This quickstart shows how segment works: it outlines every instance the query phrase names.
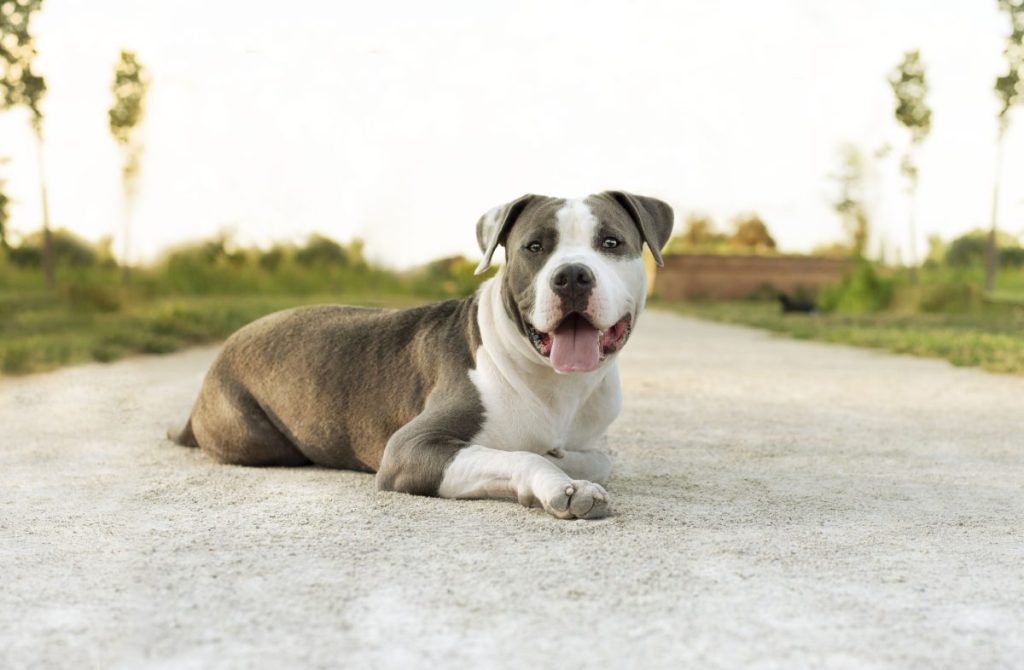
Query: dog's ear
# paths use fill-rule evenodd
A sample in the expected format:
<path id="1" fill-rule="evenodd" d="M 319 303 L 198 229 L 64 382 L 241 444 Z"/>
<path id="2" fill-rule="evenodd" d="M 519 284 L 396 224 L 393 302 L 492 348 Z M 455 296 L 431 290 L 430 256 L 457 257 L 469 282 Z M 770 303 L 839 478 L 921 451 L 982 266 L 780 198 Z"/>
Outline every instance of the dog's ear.
<path id="1" fill-rule="evenodd" d="M 625 209 L 639 229 L 644 240 L 650 249 L 654 259 L 659 267 L 664 264 L 661 252 L 671 235 L 674 215 L 671 207 L 663 201 L 653 198 L 635 195 L 621 191 L 608 191 L 603 194 L 609 197 Z"/>
<path id="2" fill-rule="evenodd" d="M 509 231 L 516 220 L 533 200 L 540 197 L 532 194 L 526 194 L 507 204 L 495 208 L 486 213 L 477 223 L 477 239 L 484 256 L 474 273 L 478 275 L 486 271 L 490 266 L 492 257 L 499 244 L 503 245 L 506 241 Z"/>

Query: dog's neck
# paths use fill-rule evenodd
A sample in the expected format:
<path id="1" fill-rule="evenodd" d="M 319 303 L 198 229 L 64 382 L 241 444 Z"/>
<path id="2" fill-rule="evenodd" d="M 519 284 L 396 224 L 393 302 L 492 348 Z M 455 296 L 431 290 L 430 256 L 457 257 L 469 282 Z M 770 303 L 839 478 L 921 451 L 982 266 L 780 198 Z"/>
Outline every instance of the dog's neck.
<path id="1" fill-rule="evenodd" d="M 532 347 L 507 314 L 502 295 L 501 270 L 498 275 L 482 284 L 478 292 L 479 301 L 477 318 L 483 349 L 506 380 L 513 386 L 535 394 L 541 389 L 543 393 L 560 394 L 568 387 L 573 388 L 572 395 L 586 397 L 617 368 L 614 358 L 603 363 L 595 371 L 583 373 L 559 373 L 543 358 Z"/>

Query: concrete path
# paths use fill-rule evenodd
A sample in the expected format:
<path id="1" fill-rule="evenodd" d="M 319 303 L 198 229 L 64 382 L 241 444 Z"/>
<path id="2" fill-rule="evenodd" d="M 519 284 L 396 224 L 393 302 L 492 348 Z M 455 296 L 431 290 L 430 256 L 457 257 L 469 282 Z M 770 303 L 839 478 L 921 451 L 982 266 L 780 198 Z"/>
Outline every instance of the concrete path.
<path id="1" fill-rule="evenodd" d="M 504 668 L 1020 668 L 1024 661 L 1024 379 L 951 368 L 945 363 L 782 339 L 754 330 L 704 323 L 656 312 L 645 315 L 622 360 L 626 408 L 610 434 L 617 469 L 609 486 L 616 515 L 606 520 L 566 522 L 505 502 L 459 502 L 377 493 L 367 475 L 316 469 L 253 469 L 216 465 L 197 451 L 175 447 L 162 438 L 166 426 L 184 420 L 214 348 L 84 367 L 0 383 L 0 668 L 276 668 L 289 667 Z"/>

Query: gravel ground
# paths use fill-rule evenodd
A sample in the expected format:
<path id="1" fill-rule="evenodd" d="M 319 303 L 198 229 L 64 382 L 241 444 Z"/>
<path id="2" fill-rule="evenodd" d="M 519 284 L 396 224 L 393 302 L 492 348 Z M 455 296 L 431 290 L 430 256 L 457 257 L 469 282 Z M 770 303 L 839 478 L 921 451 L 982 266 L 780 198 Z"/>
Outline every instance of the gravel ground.
<path id="1" fill-rule="evenodd" d="M 944 363 L 774 337 L 763 332 L 648 312 L 621 360 L 627 402 L 610 438 L 616 469 L 609 486 L 615 514 L 606 520 L 565 522 L 511 503 L 446 501 L 375 492 L 371 476 L 318 469 L 249 469 L 215 464 L 197 451 L 174 446 L 162 438 L 166 427 L 184 420 L 215 348 L 0 381 L 0 668 L 503 667 L 987 668 L 1024 667 L 1024 379 L 953 368 Z"/>

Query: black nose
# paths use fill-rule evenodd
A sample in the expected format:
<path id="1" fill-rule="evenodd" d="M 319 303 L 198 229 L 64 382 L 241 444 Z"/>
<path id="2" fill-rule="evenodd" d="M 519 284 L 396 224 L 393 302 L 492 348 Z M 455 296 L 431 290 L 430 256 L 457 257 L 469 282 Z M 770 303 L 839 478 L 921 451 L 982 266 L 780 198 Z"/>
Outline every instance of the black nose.
<path id="1" fill-rule="evenodd" d="M 567 264 L 558 268 L 551 277 L 551 286 L 554 292 L 560 296 L 574 298 L 581 297 L 590 291 L 594 284 L 595 280 L 593 273 L 585 264 Z"/>

